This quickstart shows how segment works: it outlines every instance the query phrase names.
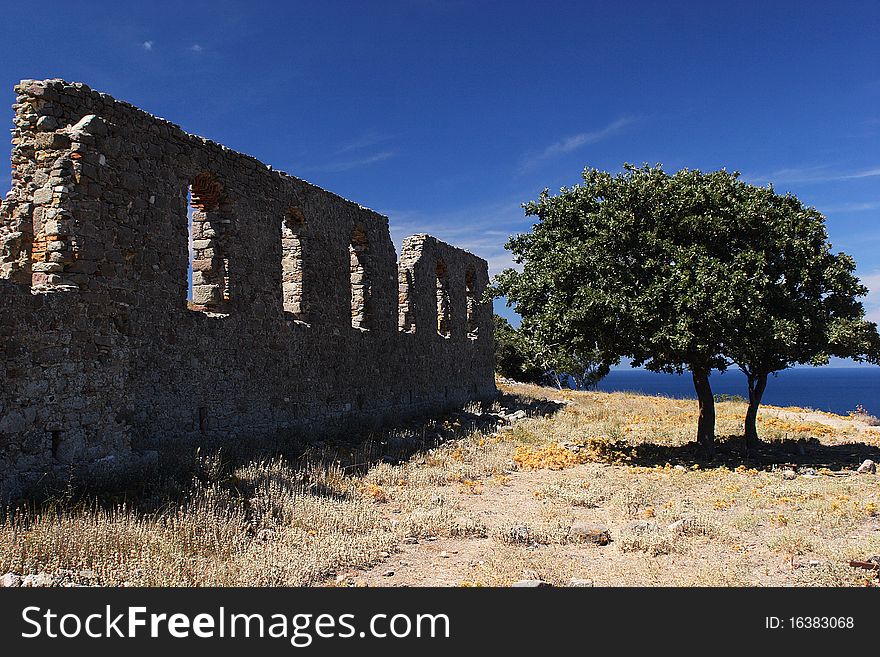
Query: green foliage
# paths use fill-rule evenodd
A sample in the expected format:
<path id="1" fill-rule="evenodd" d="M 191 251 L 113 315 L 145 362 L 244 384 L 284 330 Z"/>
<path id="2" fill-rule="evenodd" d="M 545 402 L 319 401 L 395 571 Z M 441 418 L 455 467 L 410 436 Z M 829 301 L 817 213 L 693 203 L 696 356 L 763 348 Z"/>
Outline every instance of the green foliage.
<path id="1" fill-rule="evenodd" d="M 825 227 L 825 217 L 813 208 L 806 207 L 794 195 L 778 195 L 771 189 L 739 184 L 738 201 L 742 209 L 736 225 L 724 226 L 723 237 L 731 252 L 729 259 L 733 276 L 726 288 L 735 303 L 725 338 L 725 354 L 751 377 L 762 376 L 799 364 L 825 365 L 832 356 L 877 362 L 880 346 L 876 325 L 865 320 L 863 304 L 858 300 L 868 292 L 854 274 L 856 264 L 850 255 L 832 252 Z"/>
<path id="2" fill-rule="evenodd" d="M 567 352 L 560 348 L 559 350 L 548 354 L 533 353 L 532 358 L 540 358 L 546 369 L 547 373 L 546 378 L 558 388 L 572 388 L 578 390 L 589 390 L 596 389 L 600 380 L 608 374 L 610 367 L 605 363 L 601 362 L 599 354 L 594 350 L 590 353 L 584 354 L 573 352 Z"/>
<path id="3" fill-rule="evenodd" d="M 521 382 L 541 384 L 551 383 L 558 388 L 567 387 L 582 390 L 595 388 L 598 383 L 608 372 L 608 367 L 598 362 L 595 354 L 579 354 L 575 352 L 565 352 L 561 350 L 549 352 L 543 349 L 531 339 L 529 335 L 510 326 L 506 319 L 496 314 L 494 318 L 495 326 L 495 353 L 496 371 L 503 376 Z"/>
<path id="4" fill-rule="evenodd" d="M 729 402 L 733 402 L 742 403 L 749 402 L 746 398 L 740 395 L 734 394 L 719 393 L 714 395 L 714 400 L 716 403 Z"/>
<path id="5" fill-rule="evenodd" d="M 506 319 L 496 314 L 494 316 L 495 366 L 496 372 L 505 377 L 516 381 L 528 383 L 541 383 L 544 377 L 544 370 L 530 363 L 529 353 L 518 331 L 509 324 Z"/>
<path id="6" fill-rule="evenodd" d="M 553 196 L 545 189 L 537 200 L 523 205 L 528 216 L 538 217 L 532 231 L 511 237 L 506 245 L 523 271 L 507 269 L 496 278 L 491 292 L 505 296 L 522 318 L 521 331 L 537 354 L 590 353 L 605 367 L 626 357 L 654 372 L 692 371 L 702 406 L 708 406 L 707 422 L 715 423 L 708 374 L 736 363 L 747 372 L 771 373 L 799 363 L 823 364 L 833 355 L 878 362 L 880 343 L 875 324 L 866 321 L 859 298 L 867 293 L 854 274 L 855 264 L 849 255 L 832 253 L 822 215 L 793 197 L 741 182 L 737 173 L 684 170 L 668 175 L 661 166 L 625 167 L 618 175 L 587 168 L 582 183 Z"/>

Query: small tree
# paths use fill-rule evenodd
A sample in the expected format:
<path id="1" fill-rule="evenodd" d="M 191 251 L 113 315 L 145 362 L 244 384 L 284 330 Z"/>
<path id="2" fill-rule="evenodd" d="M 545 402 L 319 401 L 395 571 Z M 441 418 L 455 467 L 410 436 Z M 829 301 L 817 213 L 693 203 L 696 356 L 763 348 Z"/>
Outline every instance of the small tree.
<path id="1" fill-rule="evenodd" d="M 506 319 L 496 314 L 494 318 L 495 324 L 495 349 L 496 371 L 501 375 L 520 382 L 543 384 L 550 383 L 560 389 L 573 383 L 576 389 L 593 389 L 608 372 L 608 367 L 597 361 L 595 352 L 587 354 L 568 353 L 559 349 L 548 351 L 524 331 L 513 328 Z"/>
<path id="2" fill-rule="evenodd" d="M 557 351 L 533 353 L 532 359 L 537 361 L 545 370 L 547 379 L 559 389 L 572 387 L 577 390 L 591 390 L 597 387 L 602 378 L 608 374 L 610 367 L 605 363 L 601 362 L 601 358 L 596 349 L 587 354 L 566 351 L 561 347 L 557 347 Z M 527 340 L 526 344 L 532 342 Z"/>
<path id="3" fill-rule="evenodd" d="M 544 377 L 544 370 L 531 362 L 531 355 L 523 343 L 520 333 L 502 316 L 494 314 L 495 369 L 500 375 L 516 381 L 527 383 L 541 383 Z"/>
<path id="4" fill-rule="evenodd" d="M 537 201 L 524 205 L 527 215 L 539 217 L 531 232 L 512 237 L 507 244 L 523 271 L 506 270 L 496 278 L 493 293 L 506 296 L 523 318 L 522 329 L 549 351 L 579 352 L 594 348 L 604 367 L 626 357 L 654 372 L 691 373 L 699 405 L 697 442 L 708 448 L 714 443 L 715 409 L 709 378 L 712 371 L 724 371 L 733 361 L 752 374 L 754 396 L 781 362 L 821 361 L 824 353 L 853 354 L 876 336 L 876 326 L 863 321 L 861 307 L 854 298 L 865 292 L 852 275 L 852 261 L 845 256 L 830 256 L 822 222 L 792 199 L 742 183 L 736 173 L 682 170 L 670 176 L 659 166 L 637 168 L 627 164 L 618 176 L 586 168 L 581 185 L 563 189 L 554 197 L 546 189 Z M 823 301 L 820 305 L 775 306 L 776 300 L 761 296 L 781 276 L 795 292 L 822 279 L 826 286 L 812 296 Z M 802 322 L 807 311 L 827 313 L 827 321 L 815 321 L 800 333 L 812 337 L 796 338 L 781 328 Z M 809 265 L 821 273 L 807 280 L 799 271 Z M 775 268 L 763 268 L 763 259 L 773 262 Z M 769 220 L 766 215 L 770 207 L 777 211 Z M 774 336 L 771 345 L 760 337 Z"/>

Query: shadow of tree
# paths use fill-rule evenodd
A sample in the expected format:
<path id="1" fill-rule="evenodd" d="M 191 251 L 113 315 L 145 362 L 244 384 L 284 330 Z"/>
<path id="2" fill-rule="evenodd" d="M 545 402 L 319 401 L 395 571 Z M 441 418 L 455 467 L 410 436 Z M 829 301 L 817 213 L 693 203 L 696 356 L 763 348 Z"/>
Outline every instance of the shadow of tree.
<path id="1" fill-rule="evenodd" d="M 775 466 L 786 465 L 798 468 L 827 468 L 831 470 L 856 469 L 865 458 L 880 462 L 880 448 L 860 442 L 831 445 L 822 443 L 815 438 L 792 440 L 747 442 L 743 436 L 730 435 L 717 438 L 714 451 L 709 453 L 695 442 L 674 446 L 646 443 L 635 445 L 615 443 L 613 448 L 627 455 L 632 465 L 649 466 L 676 465 L 708 467 L 724 466 L 734 468 L 741 465 L 759 469 Z"/>

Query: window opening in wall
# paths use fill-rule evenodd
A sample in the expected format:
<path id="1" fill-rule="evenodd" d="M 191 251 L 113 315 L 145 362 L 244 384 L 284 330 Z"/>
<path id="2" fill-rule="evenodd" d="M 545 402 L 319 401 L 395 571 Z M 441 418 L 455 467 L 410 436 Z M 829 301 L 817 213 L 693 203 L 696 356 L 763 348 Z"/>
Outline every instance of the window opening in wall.
<path id="1" fill-rule="evenodd" d="M 474 268 L 468 268 L 466 272 L 465 281 L 466 285 L 467 323 L 467 334 L 469 338 L 474 339 L 478 338 L 479 326 L 477 319 L 479 304 L 476 287 L 476 274 Z"/>
<path id="2" fill-rule="evenodd" d="M 303 244 L 302 231 L 305 220 L 302 210 L 298 207 L 293 206 L 288 209 L 281 226 L 282 252 L 282 284 L 283 306 L 284 311 L 291 314 L 295 320 L 306 321 L 306 315 L 303 296 Z"/>
<path id="3" fill-rule="evenodd" d="M 368 330 L 371 326 L 371 319 L 370 312 L 372 287 L 367 263 L 368 241 L 366 231 L 359 223 L 353 230 L 349 247 L 350 265 L 351 315 L 352 327 L 364 330 Z"/>
<path id="4" fill-rule="evenodd" d="M 193 180 L 189 188 L 189 216 L 188 220 L 190 244 L 189 289 L 188 304 L 191 309 L 217 313 L 226 313 L 225 305 L 231 300 L 230 261 L 226 252 L 226 234 L 230 220 L 222 213 L 223 189 L 212 173 L 200 173 Z"/>
<path id="5" fill-rule="evenodd" d="M 187 186 L 187 198 L 186 202 L 187 216 L 187 226 L 188 240 L 187 247 L 188 251 L 187 266 L 187 297 L 188 306 L 192 306 L 193 284 L 193 262 L 194 258 L 193 241 L 193 214 L 194 210 L 192 202 L 192 186 Z"/>
<path id="6" fill-rule="evenodd" d="M 398 302 L 399 318 L 398 327 L 400 331 L 411 333 L 415 333 L 415 324 L 412 303 L 412 273 L 408 270 L 401 270 L 399 274 L 399 295 Z"/>
<path id="7" fill-rule="evenodd" d="M 442 259 L 438 259 L 436 263 L 436 295 L 437 317 L 437 330 L 440 335 L 444 337 L 449 337 L 451 333 L 450 324 L 450 305 L 448 283 L 448 272 L 445 263 Z"/>

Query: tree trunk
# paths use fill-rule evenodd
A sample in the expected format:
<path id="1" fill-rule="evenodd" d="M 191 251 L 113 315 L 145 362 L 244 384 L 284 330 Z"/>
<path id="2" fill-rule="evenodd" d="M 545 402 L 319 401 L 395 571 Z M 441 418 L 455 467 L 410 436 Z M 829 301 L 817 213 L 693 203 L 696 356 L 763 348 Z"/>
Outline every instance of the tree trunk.
<path id="1" fill-rule="evenodd" d="M 759 439 L 756 427 L 756 423 L 759 406 L 767 384 L 767 373 L 763 374 L 751 374 L 747 375 L 748 380 L 749 400 L 749 404 L 745 419 L 745 437 L 747 443 L 757 443 Z"/>
<path id="2" fill-rule="evenodd" d="M 714 448 L 715 409 L 714 398 L 709 381 L 709 369 L 692 369 L 692 374 L 699 405 L 699 412 L 697 436 L 697 441 L 700 446 L 711 452 Z"/>

